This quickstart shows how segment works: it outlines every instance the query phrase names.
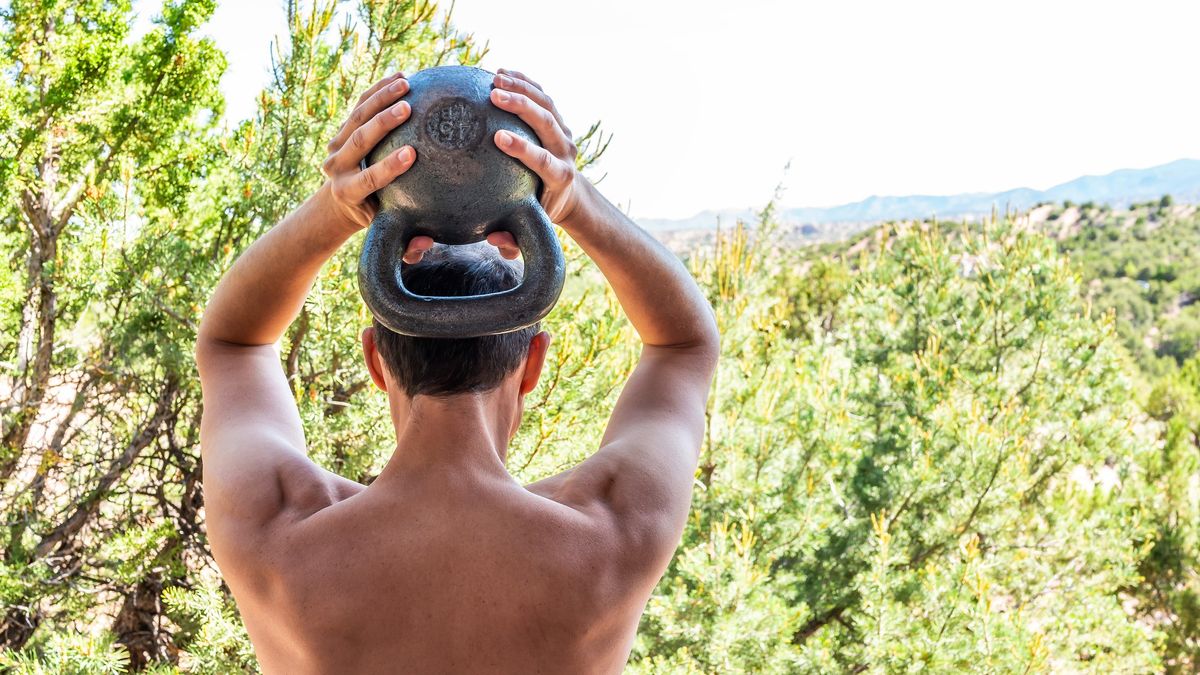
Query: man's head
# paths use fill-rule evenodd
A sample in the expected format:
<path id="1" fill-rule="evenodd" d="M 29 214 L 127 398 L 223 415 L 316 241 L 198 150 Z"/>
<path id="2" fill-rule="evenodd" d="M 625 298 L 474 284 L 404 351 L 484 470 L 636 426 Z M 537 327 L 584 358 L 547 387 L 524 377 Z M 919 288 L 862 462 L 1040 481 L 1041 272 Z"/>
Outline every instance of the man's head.
<path id="1" fill-rule="evenodd" d="M 443 397 L 490 392 L 505 388 L 506 384 L 515 385 L 515 394 L 524 395 L 535 386 L 542 367 L 549 338 L 537 325 L 511 333 L 462 339 L 417 338 L 394 333 L 375 320 L 373 328 L 363 332 L 363 345 L 368 365 L 377 384 L 394 395 Z M 421 262 L 404 266 L 401 273 L 405 287 L 415 294 L 433 296 L 455 296 L 478 295 L 503 291 L 518 286 L 522 276 L 519 264 L 502 259 L 493 246 L 481 245 L 460 247 L 436 246 L 425 253 Z"/>

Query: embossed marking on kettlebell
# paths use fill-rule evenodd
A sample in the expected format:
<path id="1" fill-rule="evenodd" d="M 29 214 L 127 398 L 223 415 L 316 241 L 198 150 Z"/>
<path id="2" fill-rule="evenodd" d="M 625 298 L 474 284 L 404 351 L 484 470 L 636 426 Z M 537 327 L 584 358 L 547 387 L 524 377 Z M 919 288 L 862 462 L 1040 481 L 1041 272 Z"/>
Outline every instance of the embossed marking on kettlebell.
<path id="1" fill-rule="evenodd" d="M 425 129 L 430 139 L 445 148 L 455 150 L 465 149 L 478 143 L 482 136 L 484 127 L 483 122 L 466 100 L 458 98 L 444 102 L 426 115 Z"/>

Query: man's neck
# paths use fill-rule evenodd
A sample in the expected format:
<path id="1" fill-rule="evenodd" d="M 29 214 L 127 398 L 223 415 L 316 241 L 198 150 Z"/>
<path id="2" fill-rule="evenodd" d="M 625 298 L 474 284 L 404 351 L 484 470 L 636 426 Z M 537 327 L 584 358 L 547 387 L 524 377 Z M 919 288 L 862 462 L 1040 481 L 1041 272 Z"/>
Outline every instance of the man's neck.
<path id="1" fill-rule="evenodd" d="M 464 471 L 477 475 L 507 475 L 505 463 L 512 422 L 515 417 L 515 402 L 494 390 L 480 394 L 461 394 L 447 397 L 417 396 L 413 398 L 397 397 L 391 403 L 392 417 L 396 432 L 397 448 L 380 476 L 400 477 L 449 469 L 461 476 Z"/>

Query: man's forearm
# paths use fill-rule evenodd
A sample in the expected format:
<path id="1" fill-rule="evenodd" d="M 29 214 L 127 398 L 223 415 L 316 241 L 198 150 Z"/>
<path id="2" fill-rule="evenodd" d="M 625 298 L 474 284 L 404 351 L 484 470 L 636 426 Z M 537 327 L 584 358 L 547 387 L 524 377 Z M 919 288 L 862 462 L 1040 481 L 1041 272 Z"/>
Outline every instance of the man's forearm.
<path id="1" fill-rule="evenodd" d="M 280 338 L 299 312 L 321 266 L 359 228 L 330 206 L 327 183 L 312 197 L 251 245 L 224 275 L 209 301 L 199 330 L 198 341 L 212 340 L 235 344 L 254 345 L 272 344 Z"/>
<path id="2" fill-rule="evenodd" d="M 370 195 L 408 170 L 416 159 L 415 149 L 406 144 L 361 170 L 365 154 L 380 143 L 385 136 L 408 119 L 412 107 L 399 99 L 408 92 L 408 83 L 399 72 L 380 80 L 364 93 L 328 147 L 330 153 L 321 167 L 327 180 L 313 196 L 252 245 L 225 274 L 209 302 L 198 334 L 198 346 L 211 340 L 242 345 L 262 345 L 276 343 L 299 312 L 322 264 L 354 233 L 369 226 L 375 212 Z"/>
<path id="3" fill-rule="evenodd" d="M 622 307 L 645 344 L 654 346 L 715 348 L 719 340 L 717 328 L 710 306 L 692 277 L 678 258 L 606 199 L 589 183 L 583 186 L 580 202 L 561 225 L 596 263 L 614 290 Z"/>

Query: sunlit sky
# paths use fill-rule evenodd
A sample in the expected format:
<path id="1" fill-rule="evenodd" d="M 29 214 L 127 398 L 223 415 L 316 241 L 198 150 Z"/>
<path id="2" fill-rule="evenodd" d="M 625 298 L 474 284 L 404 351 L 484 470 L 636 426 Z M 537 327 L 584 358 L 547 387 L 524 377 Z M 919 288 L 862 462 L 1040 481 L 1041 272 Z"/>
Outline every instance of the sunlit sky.
<path id="1" fill-rule="evenodd" d="M 616 0 L 600 3 L 559 0 L 457 0 L 455 24 L 491 44 L 483 66 L 521 69 L 543 83 L 576 131 L 598 119 L 615 138 L 601 165 L 603 192 L 638 217 L 685 217 L 703 209 L 760 207 L 782 182 L 785 205 L 822 206 L 858 200 L 870 195 L 935 194 L 1050 186 L 1079 176 L 1200 156 L 1200 87 L 1197 82 L 1200 1 L 1087 2 L 1006 0 L 1002 2 L 857 2 Z M 207 30 L 232 61 L 223 83 L 232 120 L 251 115 L 256 94 L 266 82 L 270 39 L 284 30 L 282 0 L 223 0 Z M 152 3 L 138 2 L 139 10 L 152 11 Z"/>

